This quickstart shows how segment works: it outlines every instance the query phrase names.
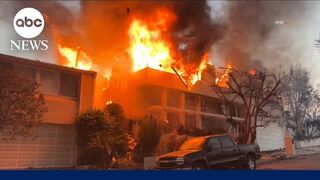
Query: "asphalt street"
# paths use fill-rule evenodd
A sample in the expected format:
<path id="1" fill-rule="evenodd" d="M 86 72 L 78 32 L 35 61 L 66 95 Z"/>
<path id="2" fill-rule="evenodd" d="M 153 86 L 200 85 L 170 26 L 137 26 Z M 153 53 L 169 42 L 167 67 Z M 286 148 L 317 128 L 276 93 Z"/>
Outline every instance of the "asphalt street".
<path id="1" fill-rule="evenodd" d="M 273 162 L 257 166 L 257 169 L 262 170 L 320 170 L 320 152 L 319 154 L 309 155 L 296 157 L 292 159 L 282 160 L 277 160 Z"/>

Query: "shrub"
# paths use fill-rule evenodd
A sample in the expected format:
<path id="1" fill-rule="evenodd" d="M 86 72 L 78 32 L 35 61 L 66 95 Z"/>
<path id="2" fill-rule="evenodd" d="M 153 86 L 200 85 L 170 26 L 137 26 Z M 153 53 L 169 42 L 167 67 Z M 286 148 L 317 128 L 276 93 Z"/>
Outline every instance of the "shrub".
<path id="1" fill-rule="evenodd" d="M 156 119 L 150 117 L 148 118 L 144 118 L 140 120 L 139 130 L 138 137 L 138 145 L 135 152 L 134 159 L 139 162 L 142 162 L 143 158 L 143 157 L 152 155 L 155 149 L 159 142 L 161 134 L 159 129 L 157 125 Z"/>
<path id="2" fill-rule="evenodd" d="M 37 83 L 20 72 L 15 71 L 9 68 L 6 68 L 0 65 L 0 134 L 4 128 L 7 130 L 6 139 L 12 139 L 14 140 L 17 136 L 22 137 L 27 137 L 36 135 L 37 133 L 36 129 L 42 122 L 44 113 L 47 111 L 46 102 L 43 95 L 39 91 L 40 84 Z"/>
<path id="3" fill-rule="evenodd" d="M 117 157 L 115 158 L 120 158 L 126 155 L 126 154 L 128 150 L 128 146 L 127 129 L 128 122 L 124 115 L 123 109 L 120 105 L 112 103 L 112 104 L 107 105 L 104 110 L 105 115 L 108 126 L 108 130 L 107 135 L 108 143 L 111 149 L 111 155 Z"/>
<path id="4" fill-rule="evenodd" d="M 75 123 L 77 132 L 77 143 L 80 149 L 80 155 L 78 161 L 80 164 L 101 165 L 101 164 L 105 165 L 109 165 L 110 161 L 110 158 L 107 146 L 108 142 L 108 125 L 105 119 L 105 116 L 103 112 L 98 110 L 92 110 L 94 111 L 89 111 L 83 114 L 78 117 Z"/>

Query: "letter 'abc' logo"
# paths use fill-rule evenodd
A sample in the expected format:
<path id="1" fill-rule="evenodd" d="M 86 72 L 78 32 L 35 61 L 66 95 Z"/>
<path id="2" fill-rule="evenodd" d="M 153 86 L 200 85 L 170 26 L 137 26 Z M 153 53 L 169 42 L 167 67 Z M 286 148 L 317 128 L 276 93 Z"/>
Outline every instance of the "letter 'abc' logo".
<path id="1" fill-rule="evenodd" d="M 33 8 L 28 8 L 21 9 L 15 16 L 13 23 L 15 31 L 22 37 L 25 38 L 33 38 L 39 35 L 42 31 L 44 27 L 44 19 L 41 13 L 37 10 Z"/>

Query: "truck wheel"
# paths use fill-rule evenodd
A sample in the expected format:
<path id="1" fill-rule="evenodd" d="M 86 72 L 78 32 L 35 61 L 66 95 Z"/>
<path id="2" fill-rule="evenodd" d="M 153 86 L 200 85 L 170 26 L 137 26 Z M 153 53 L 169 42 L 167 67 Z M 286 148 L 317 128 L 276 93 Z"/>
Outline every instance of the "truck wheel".
<path id="1" fill-rule="evenodd" d="M 248 156 L 246 161 L 245 168 L 249 170 L 255 170 L 256 168 L 256 160 L 254 156 Z"/>
<path id="2" fill-rule="evenodd" d="M 205 163 L 199 162 L 195 162 L 192 166 L 192 170 L 205 170 L 206 168 L 207 167 L 203 164 Z"/>

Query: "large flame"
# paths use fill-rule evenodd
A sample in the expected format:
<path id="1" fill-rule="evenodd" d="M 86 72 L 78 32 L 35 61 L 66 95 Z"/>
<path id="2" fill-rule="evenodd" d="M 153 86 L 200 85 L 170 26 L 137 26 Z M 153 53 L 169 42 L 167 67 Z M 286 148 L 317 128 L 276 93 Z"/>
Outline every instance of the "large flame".
<path id="1" fill-rule="evenodd" d="M 78 49 L 74 49 L 60 46 L 59 44 L 58 47 L 59 53 L 68 61 L 63 65 L 70 67 L 86 70 L 91 70 L 92 66 L 92 60 L 85 52 L 81 51 Z"/>
<path id="2" fill-rule="evenodd" d="M 197 81 L 201 80 L 201 75 L 203 70 L 205 69 L 208 62 L 208 55 L 203 56 L 200 65 L 196 66 L 183 64 L 181 59 L 177 59 L 173 58 L 173 54 L 176 54 L 172 47 L 171 41 L 162 34 L 168 34 L 168 29 L 170 29 L 171 24 L 175 21 L 175 17 L 169 10 L 161 10 L 157 11 L 155 16 L 152 22 L 145 21 L 140 18 L 136 18 L 131 22 L 129 30 L 130 43 L 129 52 L 133 61 L 133 65 L 132 70 L 135 72 L 147 67 L 171 73 L 176 73 L 183 79 L 184 83 L 188 86 L 195 84 Z"/>

